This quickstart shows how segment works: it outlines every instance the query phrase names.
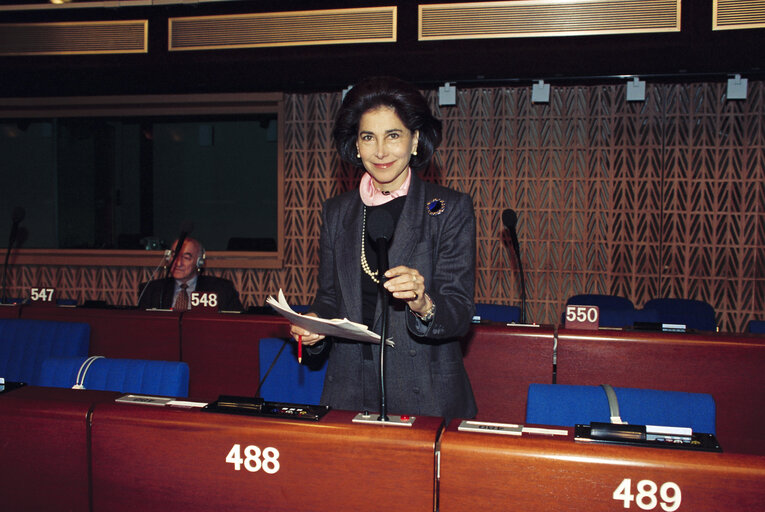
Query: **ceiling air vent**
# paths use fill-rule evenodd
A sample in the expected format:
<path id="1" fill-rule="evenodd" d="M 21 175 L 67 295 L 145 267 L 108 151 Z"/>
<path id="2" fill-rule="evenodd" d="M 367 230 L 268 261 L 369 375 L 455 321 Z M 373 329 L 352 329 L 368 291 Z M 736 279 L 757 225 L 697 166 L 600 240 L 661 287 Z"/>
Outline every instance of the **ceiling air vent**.
<path id="1" fill-rule="evenodd" d="M 260 13 L 195 17 L 169 18 L 169 51 L 189 50 L 210 50 L 263 47 L 392 42 L 396 42 L 396 6 L 385 7 Z"/>
<path id="2" fill-rule="evenodd" d="M 715 0 L 713 7 L 713 30 L 729 30 L 738 29 L 761 28 L 765 28 L 765 0 Z"/>
<path id="3" fill-rule="evenodd" d="M 8 23 L 0 24 L 0 55 L 59 55 L 146 53 L 148 37 L 148 20 L 120 20 L 116 21 L 37 23 Z"/>
<path id="4" fill-rule="evenodd" d="M 680 0 L 517 0 L 506 1 L 451 4 L 420 4 L 419 9 L 419 41 L 433 40 L 563 36 L 664 32 L 680 32 Z"/>

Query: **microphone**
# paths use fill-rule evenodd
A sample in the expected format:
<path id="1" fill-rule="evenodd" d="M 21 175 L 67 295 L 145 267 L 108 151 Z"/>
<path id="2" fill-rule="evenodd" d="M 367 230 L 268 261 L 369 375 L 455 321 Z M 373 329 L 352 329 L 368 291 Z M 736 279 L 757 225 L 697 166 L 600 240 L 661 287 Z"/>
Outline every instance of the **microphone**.
<path id="1" fill-rule="evenodd" d="M 166 274 L 166 278 L 170 277 L 173 265 L 177 259 L 181 251 L 186 238 L 193 230 L 194 225 L 192 221 L 186 220 L 181 223 L 180 232 L 173 254 L 172 258 L 169 263 L 167 269 Z"/>
<path id="2" fill-rule="evenodd" d="M 382 309 L 382 321 L 380 351 L 380 412 L 378 420 L 383 422 L 388 421 L 385 388 L 385 342 L 387 338 L 388 310 L 389 295 L 383 286 L 384 281 L 383 274 L 388 268 L 388 247 L 394 231 L 394 221 L 391 214 L 386 209 L 376 208 L 369 212 L 367 220 L 367 233 L 374 243 L 378 261 L 378 271 L 379 287 Z"/>
<path id="3" fill-rule="evenodd" d="M 504 225 L 508 230 L 513 248 L 518 264 L 518 268 L 521 287 L 521 312 L 520 319 L 521 323 L 526 323 L 526 296 L 525 277 L 523 269 L 516 229 L 517 219 L 517 213 L 512 209 L 505 209 L 502 213 L 502 221 Z"/>
<path id="4" fill-rule="evenodd" d="M 148 288 L 149 283 L 154 279 L 154 277 L 162 266 L 166 263 L 171 254 L 171 250 L 166 249 L 163 254 L 160 262 L 154 270 L 146 282 L 146 285 L 142 289 L 139 295 L 137 304 L 140 308 L 141 301 L 145 293 Z"/>
<path id="5" fill-rule="evenodd" d="M 388 245 L 394 230 L 394 221 L 391 215 L 387 210 L 379 209 L 374 209 L 369 213 L 367 221 L 367 232 L 370 238 L 374 243 L 378 259 L 378 277 L 382 283 L 384 272 L 388 270 Z"/>
<path id="6" fill-rule="evenodd" d="M 0 299 L 2 304 L 6 303 L 6 288 L 7 270 L 9 258 L 12 248 L 18 237 L 19 225 L 25 216 L 25 208 L 18 206 L 12 210 L 12 224 L 9 236 L 9 240 L 4 261 L 2 284 L 2 292 Z"/>
<path id="7" fill-rule="evenodd" d="M 184 243 L 189 233 L 193 231 L 194 224 L 189 220 L 184 220 L 181 224 L 180 229 L 180 233 L 176 243 L 175 249 L 167 267 L 164 280 L 169 279 L 172 273 L 172 268 L 182 249 Z M 163 282 L 160 294 L 160 301 L 158 307 L 162 308 L 166 287 Z M 171 303 L 170 307 L 172 307 Z"/>

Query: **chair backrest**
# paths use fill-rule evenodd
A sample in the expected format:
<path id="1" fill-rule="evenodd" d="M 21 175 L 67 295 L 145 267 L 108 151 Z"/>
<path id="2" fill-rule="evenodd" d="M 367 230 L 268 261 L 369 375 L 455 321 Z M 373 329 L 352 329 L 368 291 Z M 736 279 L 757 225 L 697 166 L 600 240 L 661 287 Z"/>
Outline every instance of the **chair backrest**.
<path id="1" fill-rule="evenodd" d="M 0 375 L 9 381 L 24 382 L 31 385 L 39 385 L 42 362 L 49 357 L 87 356 L 90 343 L 90 327 L 88 323 L 16 319 L 0 319 Z"/>
<path id="2" fill-rule="evenodd" d="M 273 363 L 273 367 L 263 383 L 259 393 L 262 398 L 268 401 L 315 405 L 319 404 L 323 388 L 327 365 L 326 357 L 321 361 L 312 361 L 309 357 L 304 357 L 303 364 L 298 364 L 295 349 L 295 343 L 279 338 L 262 338 L 259 342 L 260 375 L 262 380 Z M 287 346 L 279 353 L 286 342 Z"/>
<path id="3" fill-rule="evenodd" d="M 698 300 L 677 298 L 662 298 L 648 300 L 643 306 L 644 311 L 654 310 L 658 323 L 684 324 L 688 328 L 697 330 L 712 331 L 716 331 L 716 320 L 714 308 L 706 302 Z"/>
<path id="4" fill-rule="evenodd" d="M 621 418 L 629 424 L 671 426 L 692 428 L 694 432 L 715 434 L 716 417 L 714 400 L 710 394 L 615 387 Z M 573 426 L 577 424 L 588 424 L 593 421 L 602 422 L 610 422 L 610 411 L 606 393 L 601 386 L 583 386 L 556 384 L 531 384 L 528 389 L 526 423 L 565 426 Z"/>
<path id="5" fill-rule="evenodd" d="M 748 325 L 748 332 L 752 333 L 765 334 L 765 320 L 751 320 Z"/>
<path id="6" fill-rule="evenodd" d="M 519 323 L 521 310 L 519 306 L 481 303 L 475 303 L 476 314 L 482 320 L 486 320 L 494 322 L 511 323 Z"/>
<path id="7" fill-rule="evenodd" d="M 84 372 L 83 387 L 87 389 L 176 397 L 188 397 L 189 368 L 186 362 L 148 360 L 97 358 L 77 357 L 79 358 L 49 358 L 42 362 L 40 386 L 61 387 L 72 388 L 78 381 L 78 375 Z M 85 366 L 86 361 L 91 364 Z"/>
<path id="8" fill-rule="evenodd" d="M 615 295 L 595 294 L 579 294 L 570 297 L 566 302 L 566 305 L 590 305 L 599 307 L 599 325 L 605 327 L 632 327 L 635 319 L 635 308 L 633 303 L 625 297 Z M 561 323 L 564 324 L 565 310 L 562 315 Z"/>

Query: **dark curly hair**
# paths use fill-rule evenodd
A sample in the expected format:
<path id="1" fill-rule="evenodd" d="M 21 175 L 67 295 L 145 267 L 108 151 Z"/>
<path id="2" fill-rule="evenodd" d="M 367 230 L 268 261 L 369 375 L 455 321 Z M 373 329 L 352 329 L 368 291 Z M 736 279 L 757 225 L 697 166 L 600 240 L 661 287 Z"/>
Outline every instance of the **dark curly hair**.
<path id="1" fill-rule="evenodd" d="M 412 132 L 419 131 L 417 155 L 411 155 L 410 166 L 415 172 L 425 169 L 441 141 L 441 121 L 433 116 L 425 98 L 414 85 L 395 77 L 382 76 L 367 78 L 355 85 L 346 95 L 336 116 L 333 133 L 336 149 L 343 160 L 356 166 L 362 167 L 361 159 L 357 157 L 356 141 L 361 117 L 365 112 L 383 106 L 392 108 L 407 128 Z"/>

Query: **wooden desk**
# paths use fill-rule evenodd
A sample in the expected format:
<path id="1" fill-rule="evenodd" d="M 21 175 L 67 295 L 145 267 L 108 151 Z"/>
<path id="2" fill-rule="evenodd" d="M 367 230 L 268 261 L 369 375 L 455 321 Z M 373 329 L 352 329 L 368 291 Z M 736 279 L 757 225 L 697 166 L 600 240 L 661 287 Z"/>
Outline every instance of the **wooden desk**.
<path id="1" fill-rule="evenodd" d="M 259 339 L 269 337 L 289 337 L 289 325 L 283 317 L 262 315 L 212 314 L 197 313 L 192 311 L 183 315 L 181 334 L 182 344 L 182 360 L 189 364 L 190 372 L 189 395 L 208 401 L 214 401 L 222 394 L 245 396 L 254 396 L 259 384 Z"/>
<path id="2" fill-rule="evenodd" d="M 8 304 L 0 304 L 0 318 L 7 319 L 15 319 L 20 317 L 21 306 L 13 304 L 14 305 Z"/>
<path id="3" fill-rule="evenodd" d="M 527 512 L 557 510 L 586 511 L 609 511 L 674 510 L 695 512 L 761 510 L 765 501 L 765 457 L 752 455 L 694 452 L 666 449 L 579 443 L 570 435 L 557 438 L 524 435 L 520 437 L 457 431 L 459 421 L 455 420 L 448 427 L 440 440 L 440 466 L 439 499 L 441 512 L 488 510 L 521 510 Z M 626 480 L 630 478 L 629 489 L 635 500 L 626 502 L 614 499 L 614 493 Z M 658 487 L 651 496 L 638 497 L 640 481 L 649 480 Z M 680 508 L 672 509 L 671 502 L 662 498 L 660 491 L 664 486 L 666 498 L 674 498 L 672 482 L 680 491 Z M 643 507 L 637 506 L 640 499 Z"/>
<path id="4" fill-rule="evenodd" d="M 3 511 L 82 511 L 90 508 L 88 417 L 94 403 L 112 400 L 120 394 L 108 392 L 35 387 L 24 387 L 0 395 L 0 505 Z"/>
<path id="5" fill-rule="evenodd" d="M 717 428 L 716 437 L 725 451 L 765 454 L 765 431 L 761 428 L 765 422 L 765 340 L 757 336 L 728 334 L 690 334 L 630 331 L 580 331 L 560 329 L 558 337 L 557 368 L 557 382 L 561 384 L 588 385 L 609 384 L 613 386 L 708 393 L 714 397 L 716 406 Z"/>
<path id="6" fill-rule="evenodd" d="M 375 510 L 432 511 L 434 496 L 434 450 L 441 419 L 422 417 L 411 427 L 351 424 L 352 412 L 332 411 L 319 422 L 261 418 L 130 404 L 99 404 L 93 413 L 92 438 L 93 511 L 100 512 L 148 510 L 177 511 L 241 510 L 298 511 L 370 511 Z M 243 459 L 248 446 L 257 446 L 266 457 L 255 457 L 250 470 L 226 461 L 236 444 Z M 279 450 L 277 459 L 269 448 Z"/>
<path id="7" fill-rule="evenodd" d="M 91 325 L 91 337 L 89 354 L 113 358 L 142 359 L 176 361 L 180 360 L 181 349 L 180 342 L 180 314 L 172 312 L 132 310 L 97 309 L 31 305 L 22 309 L 21 318 L 78 322 L 85 322 Z"/>
<path id="8" fill-rule="evenodd" d="M 554 329 L 549 326 L 531 327 L 509 326 L 502 324 L 475 324 L 463 343 L 464 361 L 478 406 L 478 413 L 476 418 L 490 421 L 523 422 L 525 418 L 526 404 L 529 383 L 552 383 L 552 374 L 554 339 Z"/>

